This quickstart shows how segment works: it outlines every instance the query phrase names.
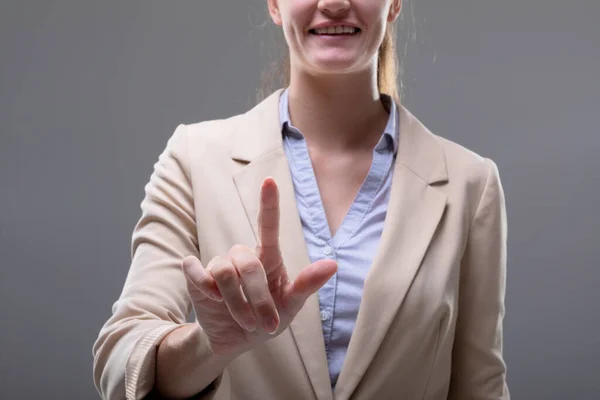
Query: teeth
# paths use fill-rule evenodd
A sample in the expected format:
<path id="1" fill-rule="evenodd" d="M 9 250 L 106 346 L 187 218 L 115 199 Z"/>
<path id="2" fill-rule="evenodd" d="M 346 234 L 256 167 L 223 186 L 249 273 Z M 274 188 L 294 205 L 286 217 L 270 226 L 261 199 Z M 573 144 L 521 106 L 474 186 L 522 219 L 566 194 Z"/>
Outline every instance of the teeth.
<path id="1" fill-rule="evenodd" d="M 315 29 L 316 33 L 321 35 L 326 34 L 330 35 L 337 34 L 352 34 L 357 32 L 358 30 L 357 28 L 346 26 L 333 26 L 331 27 L 321 28 Z"/>

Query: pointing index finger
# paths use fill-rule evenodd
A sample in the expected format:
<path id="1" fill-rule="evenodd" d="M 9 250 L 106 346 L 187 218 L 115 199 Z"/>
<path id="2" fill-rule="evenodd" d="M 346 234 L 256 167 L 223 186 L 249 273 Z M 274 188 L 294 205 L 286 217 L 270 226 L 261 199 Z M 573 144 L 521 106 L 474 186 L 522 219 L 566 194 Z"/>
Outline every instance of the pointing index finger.
<path id="1" fill-rule="evenodd" d="M 260 198 L 260 206 L 258 218 L 260 246 L 264 249 L 277 249 L 279 245 L 279 222 L 280 218 L 279 199 L 279 194 L 276 182 L 273 178 L 269 177 L 264 180 L 261 187 Z"/>

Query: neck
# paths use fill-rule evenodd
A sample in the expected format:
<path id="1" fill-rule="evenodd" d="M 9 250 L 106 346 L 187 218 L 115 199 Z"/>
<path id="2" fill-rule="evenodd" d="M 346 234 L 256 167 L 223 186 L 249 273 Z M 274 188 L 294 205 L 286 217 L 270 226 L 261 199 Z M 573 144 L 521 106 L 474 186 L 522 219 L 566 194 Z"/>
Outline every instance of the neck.
<path id="1" fill-rule="evenodd" d="M 383 106 L 378 89 L 376 74 L 372 71 L 352 75 L 336 76 L 322 76 L 318 77 L 298 71 L 292 71 L 289 92 L 289 101 L 290 117 L 294 126 L 301 130 L 307 141 L 311 146 L 330 151 L 340 151 L 356 149 L 373 148 L 384 129 L 389 115 Z"/>

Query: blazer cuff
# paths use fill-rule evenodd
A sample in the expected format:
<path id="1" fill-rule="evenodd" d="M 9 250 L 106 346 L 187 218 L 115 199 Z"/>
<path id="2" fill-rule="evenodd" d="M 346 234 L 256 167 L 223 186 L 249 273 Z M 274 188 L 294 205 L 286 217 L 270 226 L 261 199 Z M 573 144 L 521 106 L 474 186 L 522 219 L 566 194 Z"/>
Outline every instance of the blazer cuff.
<path id="1" fill-rule="evenodd" d="M 136 343 L 127 361 L 125 372 L 125 387 L 127 400 L 137 400 L 142 399 L 151 392 L 154 387 L 157 351 L 158 346 L 164 337 L 172 331 L 181 326 L 177 324 L 168 324 L 152 329 L 140 338 Z"/>

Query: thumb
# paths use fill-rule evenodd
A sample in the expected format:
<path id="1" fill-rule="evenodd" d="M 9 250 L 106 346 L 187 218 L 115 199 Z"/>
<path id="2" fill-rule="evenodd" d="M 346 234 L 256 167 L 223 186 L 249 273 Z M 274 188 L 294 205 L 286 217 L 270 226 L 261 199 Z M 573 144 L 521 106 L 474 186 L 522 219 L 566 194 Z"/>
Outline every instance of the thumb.
<path id="1" fill-rule="evenodd" d="M 186 281 L 187 289 L 192 301 L 199 301 L 214 297 L 215 295 L 211 296 L 211 290 L 216 284 L 214 280 L 206 270 L 199 259 L 194 256 L 187 256 L 181 261 L 181 265 Z"/>
<path id="2" fill-rule="evenodd" d="M 287 311 L 294 315 L 300 310 L 308 298 L 317 291 L 337 272 L 338 266 L 336 261 L 329 259 L 323 259 L 309 265 L 302 270 L 294 281 L 284 288 L 282 298 L 283 304 Z"/>

